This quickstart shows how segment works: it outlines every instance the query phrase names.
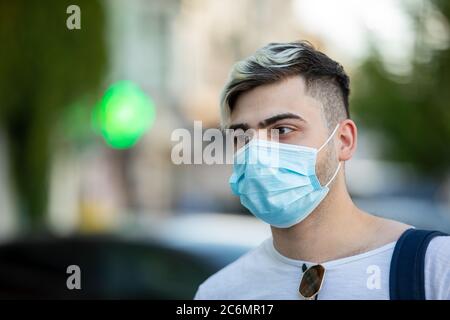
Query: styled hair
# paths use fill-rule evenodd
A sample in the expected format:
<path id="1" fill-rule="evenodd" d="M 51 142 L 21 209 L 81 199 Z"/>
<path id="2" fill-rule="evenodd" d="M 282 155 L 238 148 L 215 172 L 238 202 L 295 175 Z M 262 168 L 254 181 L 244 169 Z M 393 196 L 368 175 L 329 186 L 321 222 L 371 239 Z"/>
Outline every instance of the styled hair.
<path id="1" fill-rule="evenodd" d="M 328 128 L 332 129 L 339 121 L 350 117 L 349 110 L 349 78 L 340 64 L 316 49 L 307 40 L 288 43 L 271 43 L 259 49 L 251 56 L 234 64 L 228 80 L 222 92 L 220 104 L 221 110 L 221 123 L 223 127 L 227 126 L 232 112 L 238 98 L 241 94 L 261 85 L 273 83 L 297 75 L 302 77 L 305 81 L 307 94 L 319 100 L 323 106 L 323 111 Z"/>

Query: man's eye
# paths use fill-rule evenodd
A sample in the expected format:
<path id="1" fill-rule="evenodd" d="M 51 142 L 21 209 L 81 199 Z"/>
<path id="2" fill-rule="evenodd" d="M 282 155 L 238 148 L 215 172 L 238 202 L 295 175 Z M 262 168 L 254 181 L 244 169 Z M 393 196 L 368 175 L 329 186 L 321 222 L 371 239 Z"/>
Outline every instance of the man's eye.
<path id="1" fill-rule="evenodd" d="M 287 134 L 293 131 L 294 130 L 288 127 L 279 127 L 275 129 L 279 131 L 278 132 L 280 135 Z"/>

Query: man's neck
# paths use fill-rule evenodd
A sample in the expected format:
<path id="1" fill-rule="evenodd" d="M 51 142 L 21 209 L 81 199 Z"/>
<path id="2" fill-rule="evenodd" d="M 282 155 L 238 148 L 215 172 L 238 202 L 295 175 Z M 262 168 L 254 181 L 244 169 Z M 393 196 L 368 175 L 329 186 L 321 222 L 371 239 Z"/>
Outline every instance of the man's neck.
<path id="1" fill-rule="evenodd" d="M 382 225 L 380 219 L 363 212 L 354 205 L 347 191 L 343 177 L 340 178 L 325 199 L 321 203 L 306 219 L 293 227 L 284 229 L 272 227 L 272 233 L 275 248 L 283 255 L 289 258 L 320 263 L 345 257 L 370 250 L 377 243 L 374 240 L 378 231 Z"/>

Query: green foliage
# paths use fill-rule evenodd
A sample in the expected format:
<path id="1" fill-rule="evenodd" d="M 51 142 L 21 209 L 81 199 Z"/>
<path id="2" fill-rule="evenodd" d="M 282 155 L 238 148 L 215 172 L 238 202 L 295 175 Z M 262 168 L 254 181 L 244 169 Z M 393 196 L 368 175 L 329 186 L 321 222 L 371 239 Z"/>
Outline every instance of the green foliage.
<path id="1" fill-rule="evenodd" d="M 104 35 L 104 16 L 103 9 L 99 1 L 87 0 L 65 1 L 58 0 L 44 1 L 13 1 L 1 0 L 0 5 L 0 98 L 1 103 L 0 114 L 0 124 L 8 136 L 11 161 L 11 176 L 19 196 L 18 201 L 26 219 L 33 224 L 39 224 L 46 209 L 47 189 L 47 177 L 51 147 L 49 139 L 56 123 L 64 109 L 79 98 L 96 92 L 103 75 L 107 63 Z M 67 6 L 74 4 L 81 8 L 81 30 L 69 30 L 66 26 L 66 19 L 70 16 L 66 12 Z"/>
<path id="2" fill-rule="evenodd" d="M 438 178 L 445 178 L 445 174 L 450 168 L 450 49 L 444 49 L 431 51 L 431 58 L 427 61 L 415 58 L 411 75 L 407 78 L 391 75 L 384 67 L 376 51 L 363 64 L 354 78 L 354 94 L 352 98 L 352 106 L 356 115 L 365 125 L 378 131 L 384 136 L 386 142 L 385 157 L 391 160 L 412 163 L 420 172 L 429 173 Z M 448 22 L 450 15 L 450 7 L 447 1 L 435 1 L 436 8 L 440 10 Z M 415 54 L 417 58 L 426 45 L 418 35 Z M 422 27 L 420 19 L 416 20 L 419 33 Z"/>

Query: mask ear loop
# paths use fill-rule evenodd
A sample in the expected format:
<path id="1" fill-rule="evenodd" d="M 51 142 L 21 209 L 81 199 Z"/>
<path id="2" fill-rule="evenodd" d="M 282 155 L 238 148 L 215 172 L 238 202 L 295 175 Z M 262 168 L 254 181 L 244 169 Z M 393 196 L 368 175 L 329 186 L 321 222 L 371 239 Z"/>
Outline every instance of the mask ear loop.
<path id="1" fill-rule="evenodd" d="M 328 143 L 333 137 L 339 127 L 339 125 L 338 123 L 332 133 L 328 138 L 318 150 L 317 153 L 321 151 Z"/>
<path id="2" fill-rule="evenodd" d="M 338 123 L 332 133 L 325 142 L 318 150 L 317 153 L 321 151 L 329 142 L 333 137 L 339 127 L 339 125 Z M 341 166 L 341 162 L 339 162 L 337 168 L 334 173 L 330 180 L 328 182 L 324 187 L 328 187 L 333 180 L 334 180 L 338 173 Z"/>
<path id="3" fill-rule="evenodd" d="M 341 162 L 339 162 L 336 170 L 332 177 L 329 181 L 324 187 L 328 187 L 333 180 L 334 180 L 338 173 L 341 166 Z"/>

